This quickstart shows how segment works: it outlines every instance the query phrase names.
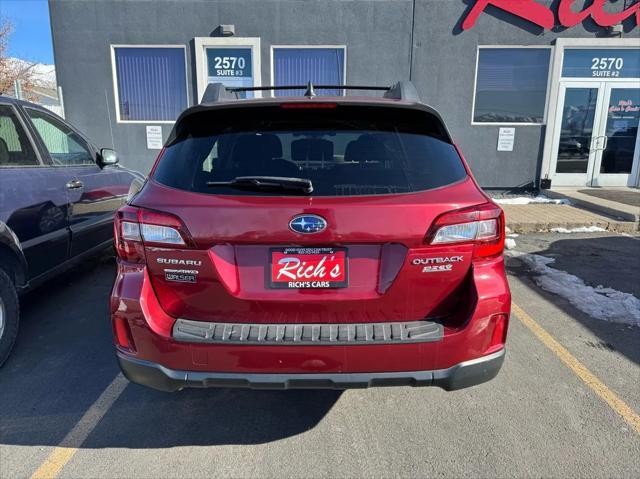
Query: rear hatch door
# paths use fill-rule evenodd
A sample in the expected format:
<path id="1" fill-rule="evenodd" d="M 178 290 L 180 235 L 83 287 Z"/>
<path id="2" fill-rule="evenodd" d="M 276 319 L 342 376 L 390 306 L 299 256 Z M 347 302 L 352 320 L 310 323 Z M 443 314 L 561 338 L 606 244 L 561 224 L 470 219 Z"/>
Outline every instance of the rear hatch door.
<path id="1" fill-rule="evenodd" d="M 324 108 L 285 108 L 274 106 L 227 112 L 201 112 L 181 120 L 151 179 L 134 201 L 139 207 L 173 214 L 184 223 L 192 244 L 188 247 L 144 246 L 153 287 L 163 308 L 174 317 L 195 320 L 256 323 L 350 323 L 418 320 L 446 313 L 458 301 L 470 268 L 472 245 L 427 246 L 424 238 L 433 220 L 443 213 L 487 201 L 468 174 L 440 119 L 429 112 L 405 108 L 382 108 L 333 104 Z M 265 184 L 265 177 L 309 180 L 313 191 Z M 262 178 L 262 185 L 238 184 L 238 178 Z"/>

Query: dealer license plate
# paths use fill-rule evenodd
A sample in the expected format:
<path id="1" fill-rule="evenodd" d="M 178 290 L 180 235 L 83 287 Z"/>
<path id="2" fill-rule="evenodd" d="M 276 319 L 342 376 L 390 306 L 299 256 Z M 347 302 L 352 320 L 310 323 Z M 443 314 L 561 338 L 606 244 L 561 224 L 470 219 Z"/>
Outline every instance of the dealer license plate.
<path id="1" fill-rule="evenodd" d="M 270 253 L 270 269 L 268 279 L 269 287 L 283 289 L 319 289 L 344 288 L 348 286 L 348 264 L 346 248 L 324 247 L 286 247 L 284 248 L 271 248 Z"/>

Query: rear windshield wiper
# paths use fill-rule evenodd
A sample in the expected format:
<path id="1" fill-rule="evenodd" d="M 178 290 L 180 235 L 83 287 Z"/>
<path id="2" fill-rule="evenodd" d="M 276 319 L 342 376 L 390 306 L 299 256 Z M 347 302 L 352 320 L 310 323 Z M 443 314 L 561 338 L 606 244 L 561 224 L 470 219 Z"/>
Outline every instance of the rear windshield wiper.
<path id="1" fill-rule="evenodd" d="M 311 194 L 313 190 L 312 180 L 300 178 L 267 176 L 241 176 L 228 181 L 211 181 L 206 183 L 208 187 L 228 187 L 236 189 L 259 190 L 284 190 L 299 191 L 305 194 Z"/>

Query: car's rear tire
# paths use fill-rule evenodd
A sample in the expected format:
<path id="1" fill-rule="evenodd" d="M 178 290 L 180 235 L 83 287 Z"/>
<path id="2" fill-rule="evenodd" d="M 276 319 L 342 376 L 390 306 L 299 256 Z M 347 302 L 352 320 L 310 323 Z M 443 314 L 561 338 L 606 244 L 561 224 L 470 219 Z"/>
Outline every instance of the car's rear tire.
<path id="1" fill-rule="evenodd" d="M 9 275 L 0 267 L 0 368 L 8 357 L 11 351 L 17 336 L 19 323 L 19 302 L 15 286 Z"/>

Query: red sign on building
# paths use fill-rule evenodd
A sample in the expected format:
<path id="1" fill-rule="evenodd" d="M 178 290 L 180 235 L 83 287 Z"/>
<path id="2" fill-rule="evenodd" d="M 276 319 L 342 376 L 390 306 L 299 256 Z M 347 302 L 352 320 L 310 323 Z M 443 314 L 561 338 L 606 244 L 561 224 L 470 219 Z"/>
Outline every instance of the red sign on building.
<path id="1" fill-rule="evenodd" d="M 552 9 L 533 0 L 477 0 L 462 24 L 463 30 L 473 29 L 478 18 L 488 6 L 492 6 L 529 21 L 542 28 L 547 29 L 553 28 L 556 23 L 555 15 Z M 590 6 L 580 11 L 576 11 L 573 7 L 576 0 L 561 0 L 558 6 L 557 13 L 559 24 L 565 27 L 572 27 L 591 17 L 596 24 L 603 27 L 609 27 L 620 23 L 633 15 L 636 15 L 636 25 L 640 24 L 640 3 L 636 3 L 622 11 L 615 13 L 605 11 L 605 5 L 610 0 L 594 0 Z"/>

